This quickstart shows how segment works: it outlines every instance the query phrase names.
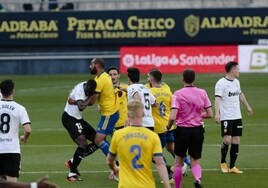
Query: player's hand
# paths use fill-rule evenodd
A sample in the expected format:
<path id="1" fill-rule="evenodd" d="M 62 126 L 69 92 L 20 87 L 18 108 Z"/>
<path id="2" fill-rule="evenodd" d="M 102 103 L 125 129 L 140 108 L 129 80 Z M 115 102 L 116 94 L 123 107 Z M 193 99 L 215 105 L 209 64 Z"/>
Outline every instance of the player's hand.
<path id="1" fill-rule="evenodd" d="M 164 129 L 164 133 L 166 133 L 170 130 L 169 129 L 168 130 L 166 126 Z"/>
<path id="2" fill-rule="evenodd" d="M 217 124 L 220 123 L 220 115 L 215 115 L 215 121 Z"/>
<path id="3" fill-rule="evenodd" d="M 76 101 L 74 99 L 70 98 L 68 98 L 68 103 L 71 105 L 76 105 Z"/>
<path id="4" fill-rule="evenodd" d="M 20 138 L 21 142 L 26 143 L 27 142 L 27 138 L 26 140 L 24 135 L 23 134 Z"/>
<path id="5" fill-rule="evenodd" d="M 118 179 L 119 177 L 119 167 L 116 166 L 114 170 L 113 169 L 114 174 Z"/>
<path id="6" fill-rule="evenodd" d="M 54 184 L 52 184 L 48 182 L 47 181 L 48 177 L 45 177 L 41 179 L 36 183 L 38 184 L 38 188 L 58 188 L 58 186 Z"/>
<path id="7" fill-rule="evenodd" d="M 247 108 L 247 112 L 248 116 L 252 116 L 253 115 L 253 111 L 251 107 L 250 106 Z"/>

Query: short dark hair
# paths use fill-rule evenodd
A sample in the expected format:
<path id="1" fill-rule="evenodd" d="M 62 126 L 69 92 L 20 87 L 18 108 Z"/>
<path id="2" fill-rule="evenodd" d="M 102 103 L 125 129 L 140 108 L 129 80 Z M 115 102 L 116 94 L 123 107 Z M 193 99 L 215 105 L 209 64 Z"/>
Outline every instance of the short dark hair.
<path id="1" fill-rule="evenodd" d="M 108 68 L 107 73 L 108 73 L 112 70 L 116 70 L 119 75 L 120 73 L 120 72 L 118 68 L 114 66 L 112 66 Z"/>
<path id="2" fill-rule="evenodd" d="M 234 61 L 232 61 L 228 62 L 225 66 L 225 70 L 228 74 L 230 72 L 232 68 L 238 65 L 238 63 Z"/>
<path id="3" fill-rule="evenodd" d="M 192 84 L 195 80 L 195 71 L 192 69 L 185 69 L 183 72 L 183 78 L 184 82 L 188 84 Z"/>
<path id="4" fill-rule="evenodd" d="M 89 79 L 86 83 L 85 93 L 87 97 L 88 96 L 89 97 L 90 96 L 94 93 L 97 86 L 97 84 L 95 80 L 91 79 Z"/>
<path id="5" fill-rule="evenodd" d="M 100 65 L 100 67 L 104 69 L 105 65 L 104 60 L 101 58 L 94 58 L 94 62 L 93 60 L 94 64 L 96 64 Z"/>
<path id="6" fill-rule="evenodd" d="M 13 92 L 14 88 L 15 85 L 13 81 L 9 79 L 5 80 L 0 83 L 0 89 L 3 96 L 6 97 L 10 96 Z"/>
<path id="7" fill-rule="evenodd" d="M 149 75 L 151 75 L 153 77 L 156 82 L 161 82 L 162 78 L 162 74 L 161 71 L 160 71 L 156 69 L 151 71 L 150 70 Z"/>
<path id="8" fill-rule="evenodd" d="M 140 70 L 137 68 L 131 67 L 127 69 L 129 80 L 130 78 L 131 82 L 136 83 L 140 81 Z"/>

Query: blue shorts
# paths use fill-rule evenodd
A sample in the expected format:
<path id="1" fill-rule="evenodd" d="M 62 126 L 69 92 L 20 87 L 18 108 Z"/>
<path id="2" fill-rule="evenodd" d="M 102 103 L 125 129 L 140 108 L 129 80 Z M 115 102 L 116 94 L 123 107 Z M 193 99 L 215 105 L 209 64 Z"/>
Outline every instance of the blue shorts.
<path id="1" fill-rule="evenodd" d="M 112 135 L 114 127 L 119 118 L 119 113 L 118 111 L 114 113 L 114 114 L 106 116 L 104 115 L 102 115 L 97 128 L 97 133 L 99 133 L 107 135 Z"/>
<path id="2" fill-rule="evenodd" d="M 158 134 L 160 139 L 162 148 L 164 148 L 168 142 L 169 143 L 174 142 L 174 130 L 170 130 L 172 131 L 167 131 L 169 132 L 165 133 Z"/>
<path id="3" fill-rule="evenodd" d="M 166 133 L 166 142 L 168 143 L 172 142 L 173 144 L 174 140 L 174 129 L 169 131 Z"/>
<path id="4" fill-rule="evenodd" d="M 158 135 L 160 139 L 162 148 L 164 148 L 166 146 L 167 142 L 166 137 L 166 133 L 160 133 L 162 134 L 158 134 Z"/>

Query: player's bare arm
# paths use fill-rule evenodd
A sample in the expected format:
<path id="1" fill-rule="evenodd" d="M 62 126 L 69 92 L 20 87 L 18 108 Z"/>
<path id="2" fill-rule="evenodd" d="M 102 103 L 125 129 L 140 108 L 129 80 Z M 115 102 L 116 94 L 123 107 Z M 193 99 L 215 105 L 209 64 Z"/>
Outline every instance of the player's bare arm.
<path id="1" fill-rule="evenodd" d="M 4 181 L 0 181 L 0 187 L 3 188 L 31 188 L 35 187 L 40 188 L 58 188 L 58 186 L 50 183 L 48 182 L 47 181 L 47 177 L 45 177 L 43 178 L 37 182 L 27 183 L 12 182 Z"/>
<path id="2" fill-rule="evenodd" d="M 88 106 L 90 106 L 94 104 L 93 100 L 93 96 L 95 96 L 93 95 L 89 97 L 85 100 L 86 101 L 80 100 L 76 101 L 76 103 L 80 111 L 82 111 Z"/>
<path id="3" fill-rule="evenodd" d="M 133 99 L 140 101 L 141 101 L 141 98 L 138 92 L 134 92 L 136 93 L 133 95 Z"/>
<path id="4" fill-rule="evenodd" d="M 170 188 L 171 187 L 169 181 L 168 174 L 165 163 L 163 157 L 164 156 L 154 156 L 154 159 L 158 173 L 161 179 L 164 183 L 164 187 L 166 188 Z"/>
<path id="5" fill-rule="evenodd" d="M 167 130 L 171 130 L 170 129 L 174 123 L 178 112 L 178 109 L 174 108 L 172 108 L 170 113 L 169 122 L 168 120 L 168 125 L 166 126 Z"/>
<path id="6" fill-rule="evenodd" d="M 32 130 L 30 124 L 29 123 L 24 125 L 23 126 L 24 130 L 24 134 L 20 137 L 20 140 L 24 143 L 26 143 L 30 135 Z"/>
<path id="7" fill-rule="evenodd" d="M 205 110 L 202 114 L 202 118 L 212 118 L 213 116 L 213 112 L 211 107 L 207 108 L 205 108 Z"/>
<path id="8" fill-rule="evenodd" d="M 253 115 L 253 111 L 251 107 L 249 105 L 246 99 L 244 94 L 242 93 L 240 93 L 239 98 L 240 100 L 246 108 L 247 109 L 247 113 L 249 116 Z"/>
<path id="9" fill-rule="evenodd" d="M 107 157 L 107 163 L 110 168 L 118 178 L 119 173 L 119 169 L 116 165 L 115 163 L 116 159 L 116 155 L 114 155 L 110 153 L 109 153 Z"/>
<path id="10" fill-rule="evenodd" d="M 221 97 L 217 96 L 215 96 L 215 121 L 216 123 L 220 123 L 220 109 Z"/>

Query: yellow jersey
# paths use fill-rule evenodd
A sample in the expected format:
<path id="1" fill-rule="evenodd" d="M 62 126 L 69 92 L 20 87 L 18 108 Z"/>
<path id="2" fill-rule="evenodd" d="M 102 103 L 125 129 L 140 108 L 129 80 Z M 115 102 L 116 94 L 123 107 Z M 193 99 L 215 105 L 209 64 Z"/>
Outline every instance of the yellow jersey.
<path id="1" fill-rule="evenodd" d="M 151 88 L 150 89 L 151 93 L 153 94 L 156 99 L 158 106 L 154 107 L 152 107 L 152 112 L 155 123 L 155 126 L 154 131 L 159 134 L 164 133 L 165 131 L 165 127 L 167 126 L 170 114 L 171 105 L 172 99 L 172 94 L 169 88 L 160 86 L 162 87 L 158 88 L 155 87 Z"/>
<path id="2" fill-rule="evenodd" d="M 129 126 L 125 128 L 115 131 L 111 141 L 109 152 L 116 155 L 119 159 L 120 166 L 119 175 L 119 181 L 118 188 L 127 188 L 131 187 L 140 188 L 154 188 L 155 184 L 154 179 L 152 173 L 152 160 L 153 156 L 159 156 L 163 155 L 160 140 L 158 135 L 154 132 L 144 127 L 139 127 Z"/>
<path id="3" fill-rule="evenodd" d="M 171 91 L 169 85 L 163 82 L 161 82 L 161 87 L 165 88 L 166 89 Z M 150 84 L 151 83 L 146 83 L 145 85 L 148 89 L 152 88 Z"/>
<path id="4" fill-rule="evenodd" d="M 128 104 L 127 96 L 127 92 L 125 91 L 121 91 L 117 88 L 115 88 L 115 92 L 116 100 L 118 100 L 119 106 L 119 118 L 115 126 L 115 128 L 118 127 L 124 126 L 128 116 L 127 115 L 127 102 Z M 119 83 L 120 87 L 125 88 L 129 87 L 128 86 L 128 85 L 124 83 Z"/>
<path id="5" fill-rule="evenodd" d="M 94 80 L 96 81 L 97 85 L 96 89 L 95 91 L 99 93 L 98 102 L 100 110 L 101 115 L 111 115 L 115 113 L 118 109 L 118 104 L 115 97 L 114 89 L 112 81 L 110 76 L 105 71 L 98 76 L 96 76 Z"/>

